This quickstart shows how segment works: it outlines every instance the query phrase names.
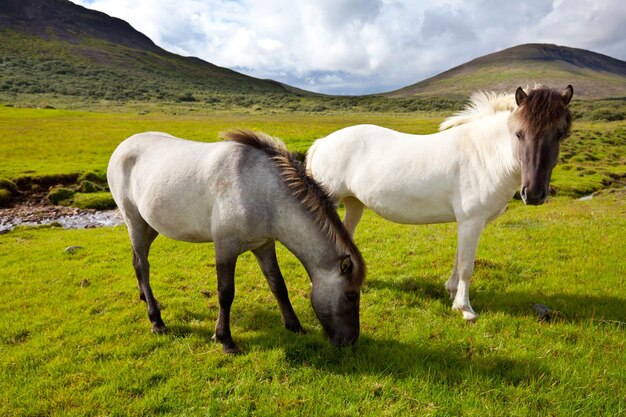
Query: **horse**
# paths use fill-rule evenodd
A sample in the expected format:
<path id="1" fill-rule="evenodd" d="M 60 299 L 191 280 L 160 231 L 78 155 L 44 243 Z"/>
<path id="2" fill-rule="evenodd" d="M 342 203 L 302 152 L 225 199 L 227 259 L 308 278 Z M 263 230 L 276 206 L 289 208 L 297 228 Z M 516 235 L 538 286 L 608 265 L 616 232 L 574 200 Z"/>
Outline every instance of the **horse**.
<path id="1" fill-rule="evenodd" d="M 560 144 L 570 133 L 572 117 L 568 105 L 573 95 L 573 89 L 571 85 L 561 92 L 540 85 L 526 92 L 520 87 L 512 95 L 481 92 L 474 93 L 465 109 L 442 122 L 439 133 L 427 135 L 411 135 L 373 125 L 360 125 L 344 128 L 314 142 L 306 156 L 306 171 L 326 188 L 335 203 L 343 202 L 345 207 L 344 223 L 352 237 L 366 206 L 387 220 L 405 224 L 423 224 L 457 222 L 458 243 L 453 271 L 445 286 L 453 303 L 452 308 L 461 312 L 465 320 L 474 321 L 478 316 L 470 305 L 469 288 L 479 238 L 486 224 L 502 214 L 521 183 L 520 195 L 526 205 L 541 205 L 547 199 L 552 170 L 558 159 Z"/>
<path id="2" fill-rule="evenodd" d="M 141 133 L 127 138 L 113 152 L 107 170 L 108 181 L 112 195 L 126 223 L 132 247 L 134 268 L 138 282 L 140 298 L 145 301 L 153 333 L 163 333 L 166 328 L 150 285 L 148 256 L 151 244 L 159 234 L 185 242 L 214 242 L 217 276 L 219 311 L 213 339 L 222 344 L 224 352 L 235 354 L 241 352 L 232 338 L 229 321 L 235 288 L 234 281 L 235 267 L 238 256 L 249 250 L 254 254 L 279 306 L 284 327 L 293 332 L 304 333 L 303 328 L 291 305 L 285 283 L 276 258 L 275 242 L 279 241 L 293 253 L 305 267 L 311 282 L 311 304 L 328 338 L 333 345 L 340 347 L 354 345 L 359 335 L 359 315 L 360 291 L 366 272 L 363 259 L 337 214 L 333 204 L 320 185 L 306 174 L 303 167 L 280 141 L 259 132 L 237 130 L 222 134 L 224 141 L 205 143 L 185 140 L 160 132 Z"/>

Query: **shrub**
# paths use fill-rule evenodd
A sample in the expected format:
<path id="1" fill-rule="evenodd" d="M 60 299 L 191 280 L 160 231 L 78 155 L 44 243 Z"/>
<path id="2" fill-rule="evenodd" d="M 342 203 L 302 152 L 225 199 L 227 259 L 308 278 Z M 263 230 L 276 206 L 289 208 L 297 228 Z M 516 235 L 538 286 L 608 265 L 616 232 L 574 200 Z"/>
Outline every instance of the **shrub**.
<path id="1" fill-rule="evenodd" d="M 93 182 L 88 180 L 85 180 L 81 181 L 79 186 L 78 191 L 82 193 L 93 193 L 104 190 L 100 186 Z"/>
<path id="2" fill-rule="evenodd" d="M 9 180 L 4 179 L 0 179 L 0 190 L 4 190 L 9 192 L 10 194 L 14 195 L 18 195 L 19 191 L 16 185 L 16 184 Z"/>
<path id="3" fill-rule="evenodd" d="M 12 198 L 12 196 L 11 192 L 5 189 L 0 189 L 0 207 L 3 207 L 7 206 L 10 202 Z"/>
<path id="4" fill-rule="evenodd" d="M 89 181 L 95 183 L 99 183 L 106 182 L 106 175 L 104 174 L 100 174 L 90 171 L 89 171 L 80 175 L 78 179 L 79 182 L 85 181 Z"/>
<path id="5" fill-rule="evenodd" d="M 75 193 L 73 190 L 67 188 L 61 187 L 55 187 L 48 193 L 47 198 L 50 203 L 54 205 L 69 205 L 70 202 Z"/>
<path id="6" fill-rule="evenodd" d="M 187 92 L 177 97 L 177 100 L 181 102 L 194 102 L 198 100 L 189 92 Z"/>
<path id="7" fill-rule="evenodd" d="M 626 116 L 625 112 L 619 109 L 604 108 L 600 108 L 595 110 L 591 112 L 590 117 L 591 120 L 618 121 L 624 120 Z"/>

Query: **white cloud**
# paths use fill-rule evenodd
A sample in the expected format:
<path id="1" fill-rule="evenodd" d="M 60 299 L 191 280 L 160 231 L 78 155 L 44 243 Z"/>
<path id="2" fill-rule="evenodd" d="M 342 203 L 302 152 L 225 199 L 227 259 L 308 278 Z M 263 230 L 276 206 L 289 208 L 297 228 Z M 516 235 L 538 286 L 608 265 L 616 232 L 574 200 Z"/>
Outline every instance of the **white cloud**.
<path id="1" fill-rule="evenodd" d="M 122 18 L 149 37 L 161 47 L 180 54 L 197 56 L 215 64 L 235 69 L 260 78 L 271 78 L 300 87 L 325 93 L 360 94 L 387 91 L 416 82 L 482 55 L 526 42 L 548 42 L 593 50 L 626 60 L 626 41 L 623 30 L 626 24 L 626 9 L 621 4 L 622 0 L 553 0 L 529 0 L 525 2 L 503 2 L 499 0 L 450 0 L 446 1 L 376 0 L 181 0 L 174 2 L 159 2 L 155 0 L 74 0 L 79 4 Z"/>

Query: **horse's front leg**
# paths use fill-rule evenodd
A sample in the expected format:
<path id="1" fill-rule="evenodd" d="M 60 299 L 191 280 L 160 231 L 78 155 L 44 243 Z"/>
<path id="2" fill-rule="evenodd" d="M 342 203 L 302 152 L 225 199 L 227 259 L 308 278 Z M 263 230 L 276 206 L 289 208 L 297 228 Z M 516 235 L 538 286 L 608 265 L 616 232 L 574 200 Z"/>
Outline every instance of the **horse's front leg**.
<path id="1" fill-rule="evenodd" d="M 455 297 L 452 308 L 461 312 L 465 320 L 474 321 L 478 316 L 471 307 L 469 299 L 469 295 L 470 279 L 473 272 L 477 246 L 484 224 L 483 222 L 469 221 L 458 223 L 458 240 L 457 255 L 455 265 L 455 270 L 458 280 Z M 454 271 L 452 276 L 451 281 L 454 277 Z"/>
<path id="2" fill-rule="evenodd" d="M 285 328 L 293 332 L 300 333 L 305 333 L 289 299 L 288 292 L 281 272 L 277 261 L 275 247 L 275 242 L 271 241 L 265 245 L 253 251 L 272 292 L 278 303 Z"/>
<path id="3" fill-rule="evenodd" d="M 224 352 L 230 354 L 236 354 L 241 352 L 232 339 L 230 327 L 230 312 L 235 292 L 234 277 L 237 257 L 238 255 L 220 253 L 220 251 L 216 244 L 217 293 L 220 307 L 214 335 L 213 337 L 215 341 L 222 343 Z"/>

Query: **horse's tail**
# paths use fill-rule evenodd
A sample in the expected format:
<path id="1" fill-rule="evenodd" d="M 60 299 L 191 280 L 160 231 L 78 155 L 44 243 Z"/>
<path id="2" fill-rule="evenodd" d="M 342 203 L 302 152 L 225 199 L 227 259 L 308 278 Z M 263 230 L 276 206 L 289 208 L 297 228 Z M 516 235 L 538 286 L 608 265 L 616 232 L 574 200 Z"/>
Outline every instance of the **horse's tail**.
<path id="1" fill-rule="evenodd" d="M 311 146 L 308 150 L 305 157 L 305 167 L 307 175 L 311 176 L 312 177 L 311 165 L 312 159 L 317 148 L 319 144 L 319 140 L 316 140 Z"/>

